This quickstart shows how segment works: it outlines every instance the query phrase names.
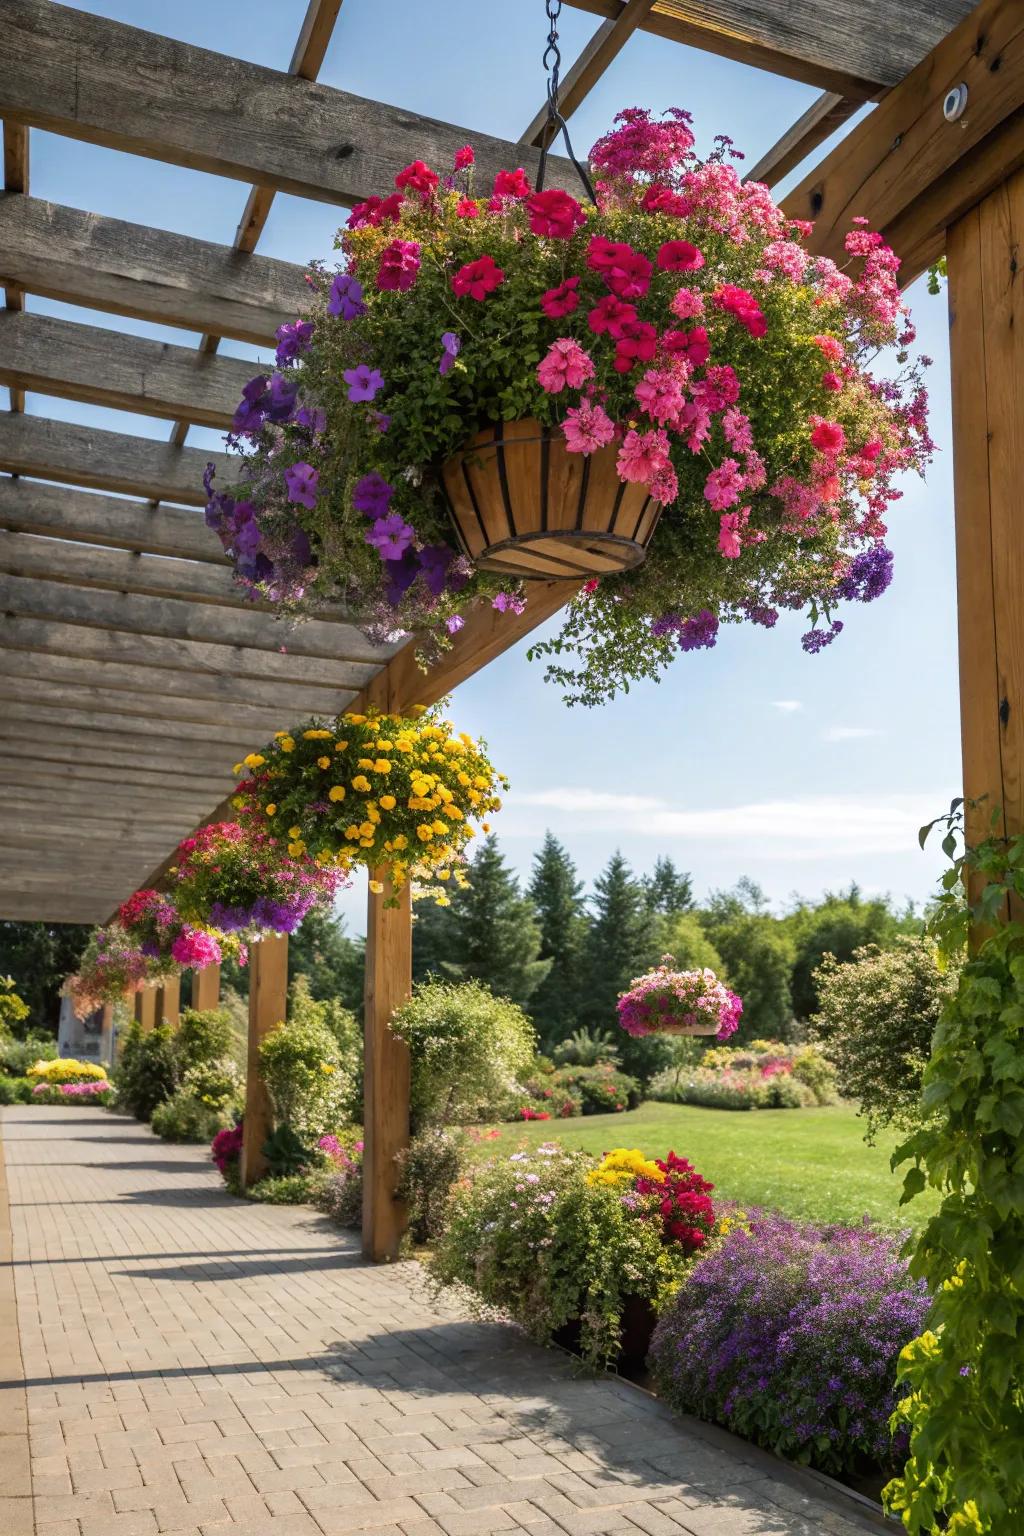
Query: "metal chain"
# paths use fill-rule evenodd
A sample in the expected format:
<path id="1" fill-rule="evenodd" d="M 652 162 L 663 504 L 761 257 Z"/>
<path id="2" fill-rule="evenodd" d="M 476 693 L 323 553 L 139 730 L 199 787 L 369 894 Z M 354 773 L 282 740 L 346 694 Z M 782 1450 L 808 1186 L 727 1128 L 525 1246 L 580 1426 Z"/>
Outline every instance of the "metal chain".
<path id="1" fill-rule="evenodd" d="M 538 192 L 543 190 L 549 146 L 561 131 L 564 140 L 567 154 L 578 174 L 590 200 L 596 207 L 596 196 L 588 174 L 573 151 L 568 128 L 559 108 L 560 71 L 561 59 L 557 26 L 562 7 L 562 0 L 545 0 L 545 10 L 550 25 L 542 62 L 547 75 L 547 121 L 542 132 L 536 186 Z"/>

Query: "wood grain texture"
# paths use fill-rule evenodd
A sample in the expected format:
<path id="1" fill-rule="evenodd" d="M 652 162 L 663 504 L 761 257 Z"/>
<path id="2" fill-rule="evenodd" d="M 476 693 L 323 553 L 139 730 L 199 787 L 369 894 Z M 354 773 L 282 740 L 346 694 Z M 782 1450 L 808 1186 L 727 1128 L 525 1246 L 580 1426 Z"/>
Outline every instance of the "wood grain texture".
<path id="1" fill-rule="evenodd" d="M 30 168 L 30 152 L 29 129 L 13 122 L 5 122 L 3 126 L 3 180 L 4 190 L 12 194 L 22 195 L 28 193 Z M 24 292 L 14 285 L 6 285 L 4 295 L 5 310 L 11 314 L 24 310 Z M 16 414 L 25 410 L 25 392 L 23 387 L 16 382 L 9 385 L 9 410 Z"/>
<path id="2" fill-rule="evenodd" d="M 222 483 L 229 484 L 237 471 L 237 459 L 225 453 L 175 446 L 158 441 L 41 417 L 36 416 L 0 417 L 0 468 L 9 473 L 198 506 L 207 504 L 202 482 L 207 463 L 214 462 Z"/>
<path id="3" fill-rule="evenodd" d="M 288 939 L 286 935 L 273 935 L 251 946 L 249 965 L 249 1021 L 243 1143 L 240 1172 L 243 1189 L 265 1176 L 267 1167 L 262 1148 L 273 1127 L 272 1107 L 260 1070 L 259 1047 L 268 1033 L 287 1017 Z"/>
<path id="4" fill-rule="evenodd" d="M 221 989 L 221 965 L 208 965 L 201 970 L 192 973 L 192 1007 L 198 1011 L 214 1009 L 219 1006 Z"/>
<path id="5" fill-rule="evenodd" d="M 177 755 L 173 743 L 180 742 L 180 750 L 191 761 L 208 759 L 231 767 L 235 761 L 264 744 L 271 732 L 229 722 L 198 723 L 179 718 L 157 706 L 148 717 L 135 714 L 110 713 L 85 703 L 73 704 L 44 703 L 44 699 L 26 702 L 4 697 L 1 711 L 7 722 L 22 722 L 27 726 L 42 724 L 46 730 L 64 735 L 83 731 L 112 736 L 130 746 L 150 746 Z"/>
<path id="6" fill-rule="evenodd" d="M 0 311 L 0 383 L 41 393 L 161 418 L 183 418 L 200 425 L 228 429 L 244 387 L 256 371 L 251 363 L 232 358 L 204 355 L 196 350 L 38 314 Z"/>
<path id="7" fill-rule="evenodd" d="M 97 545 L 228 566 L 218 537 L 207 527 L 201 511 L 166 506 L 155 510 L 144 502 L 0 474 L 0 527 L 16 532 L 47 535 Z"/>
<path id="8" fill-rule="evenodd" d="M 749 171 L 744 169 L 745 179 L 773 186 L 782 179 L 858 110 L 860 103 L 846 98 L 834 92 L 823 92 L 760 159 Z"/>
<path id="9" fill-rule="evenodd" d="M 508 142 L 118 23 L 44 0 L 0 0 L 6 66 L 0 79 L 0 116 L 91 142 L 344 206 L 391 185 L 396 172 L 418 157 L 442 170 L 452 165 L 457 148 L 472 140 L 481 185 L 489 185 L 498 170 L 517 166 L 521 153 Z M 556 156 L 550 164 L 550 185 L 573 186 L 577 175 L 569 162 Z"/>
<path id="10" fill-rule="evenodd" d="M 153 1029 L 157 1021 L 156 1016 L 156 988 L 152 986 L 146 986 L 136 993 L 134 1011 L 136 1020 L 147 1034 Z"/>
<path id="11" fill-rule="evenodd" d="M 68 709 L 85 710 L 117 719 L 123 728 L 131 730 L 130 722 L 137 718 L 146 723 L 154 719 L 168 720 L 174 729 L 188 727 L 220 738 L 230 732 L 250 741 L 259 742 L 270 738 L 283 717 L 292 718 L 292 707 L 285 699 L 277 709 L 256 709 L 226 703 L 183 697 L 176 700 L 143 691 L 112 690 L 95 685 L 103 679 L 93 671 L 90 682 L 74 686 L 22 675 L 12 675 L 0 668 L 0 700 L 35 707 L 39 716 L 48 719 L 50 710 Z"/>
<path id="12" fill-rule="evenodd" d="M 816 221 L 810 245 L 814 253 L 845 261 L 843 241 L 854 217 L 866 213 L 902 258 L 901 282 L 908 283 L 943 251 L 946 229 L 1024 162 L 1024 7 L 1015 0 L 985 0 L 868 115 L 782 203 L 790 216 Z M 969 88 L 967 112 L 955 123 L 945 122 L 941 105 L 948 91 L 962 82 Z"/>
<path id="13" fill-rule="evenodd" d="M 307 307 L 309 290 L 301 266 L 272 258 L 235 252 L 230 247 L 102 216 L 31 197 L 0 193 L 0 283 L 90 308 L 226 336 L 268 347 L 268 360 L 278 325 L 291 321 Z"/>
<path id="14" fill-rule="evenodd" d="M 156 988 L 155 1009 L 157 1021 L 177 1025 L 180 1017 L 180 976 L 173 976 L 166 979 Z"/>
<path id="15" fill-rule="evenodd" d="M 385 900 L 392 892 L 388 884 L 384 895 L 368 894 L 364 1005 L 364 1124 L 362 1245 L 364 1255 L 376 1262 L 395 1260 L 408 1222 L 405 1206 L 396 1196 L 396 1156 L 408 1145 L 410 1130 L 410 1064 L 408 1047 L 387 1028 L 392 1014 L 412 992 L 412 905 L 409 885 L 398 895 L 398 907 L 386 907 Z M 374 871 L 375 877 L 382 880 L 383 871 Z"/>
<path id="16" fill-rule="evenodd" d="M 198 753 L 172 754 L 158 743 L 135 745 L 120 736 L 81 729 L 63 739 L 40 724 L 33 730 L 15 729 L 13 723 L 0 726 L 0 758 L 15 758 L 41 765 L 47 763 L 84 767 L 104 768 L 112 776 L 119 770 L 147 770 L 172 779 L 176 777 L 182 784 L 205 788 L 212 800 L 228 792 L 234 784 L 232 766 L 221 753 L 213 752 L 208 755 Z"/>

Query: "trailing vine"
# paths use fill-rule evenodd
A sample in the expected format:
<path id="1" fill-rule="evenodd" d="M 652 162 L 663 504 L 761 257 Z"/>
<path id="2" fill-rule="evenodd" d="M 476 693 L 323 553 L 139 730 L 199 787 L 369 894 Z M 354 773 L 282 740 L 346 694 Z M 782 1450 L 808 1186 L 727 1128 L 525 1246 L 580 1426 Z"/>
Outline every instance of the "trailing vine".
<path id="1" fill-rule="evenodd" d="M 926 1330 L 902 1352 L 898 1378 L 906 1393 L 892 1419 L 894 1431 L 909 1435 L 909 1456 L 904 1473 L 885 1488 L 885 1501 L 912 1534 L 942 1532 L 1016 1536 L 1024 1529 L 1024 921 L 1024 836 L 991 836 L 957 854 L 963 827 L 962 801 L 954 801 L 945 817 L 944 849 L 950 856 L 934 927 L 946 952 L 962 951 L 970 925 L 978 945 L 963 967 L 959 987 L 943 1011 L 924 1078 L 922 1103 L 929 1120 L 894 1155 L 893 1166 L 910 1161 L 902 1204 L 930 1186 L 942 1192 L 942 1204 L 911 1248 L 911 1272 L 927 1281 L 933 1297 Z M 973 906 L 962 901 L 963 879 L 970 872 L 985 881 Z"/>

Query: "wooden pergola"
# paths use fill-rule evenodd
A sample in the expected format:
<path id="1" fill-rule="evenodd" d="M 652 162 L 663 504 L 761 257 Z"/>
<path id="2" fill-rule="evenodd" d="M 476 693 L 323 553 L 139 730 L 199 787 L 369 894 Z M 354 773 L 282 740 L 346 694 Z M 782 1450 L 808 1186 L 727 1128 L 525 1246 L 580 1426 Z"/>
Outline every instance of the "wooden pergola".
<path id="1" fill-rule="evenodd" d="M 242 596 L 200 511 L 205 463 L 230 459 L 188 445 L 189 426 L 227 427 L 252 365 L 217 353 L 222 336 L 265 345 L 306 303 L 303 268 L 255 252 L 277 191 L 344 206 L 384 187 L 414 157 L 444 165 L 471 140 L 484 185 L 497 169 L 521 164 L 546 131 L 542 110 L 513 144 L 316 83 L 342 0 L 311 0 L 287 72 L 267 69 L 44 0 L 0 0 L 0 113 L 4 126 L 4 190 L 0 195 L 0 378 L 11 394 L 0 428 L 0 776 L 7 812 L 0 856 L 0 918 L 99 923 L 135 889 L 159 880 L 178 839 L 223 811 L 236 759 L 296 717 L 370 704 L 395 712 L 439 699 L 564 605 L 572 583 L 533 583 L 524 615 L 474 612 L 443 661 L 424 676 L 415 663 L 415 642 L 377 648 L 336 611 L 289 630 Z M 1024 328 L 1016 248 L 1024 230 L 1024 7 L 1020 0 L 843 0 L 572 0 L 603 20 L 562 83 L 562 111 L 573 112 L 637 29 L 815 84 L 823 93 L 749 173 L 772 185 L 798 165 L 864 102 L 878 103 L 783 203 L 792 216 L 815 220 L 812 250 L 840 259 L 851 218 L 865 213 L 899 253 L 905 283 L 949 254 L 965 793 L 1002 806 L 1008 832 L 1024 831 L 1024 492 Z M 231 248 L 56 205 L 30 195 L 31 127 L 229 177 L 249 186 Z M 411 913 L 369 899 L 366 985 L 366 1250 L 374 1259 L 394 1256 L 404 1223 L 393 1193 L 393 1156 L 408 1137 L 408 1064 L 386 1021 L 411 987 Z M 257 1177 L 269 1117 L 254 1051 L 286 1009 L 287 939 L 255 945 L 250 982 L 250 1063 L 243 1175 Z M 165 442 L 25 415 L 25 391 L 122 409 L 171 423 Z M 26 311 L 26 293 L 199 332 L 199 346 L 175 346 Z M 140 997 L 142 1021 L 177 1012 L 176 985 Z M 206 971 L 195 980 L 200 1006 L 216 1000 L 218 977 Z M 549 184 L 574 186 L 570 162 L 551 157 Z M 957 113 L 946 97 L 963 87 L 967 106 Z"/>

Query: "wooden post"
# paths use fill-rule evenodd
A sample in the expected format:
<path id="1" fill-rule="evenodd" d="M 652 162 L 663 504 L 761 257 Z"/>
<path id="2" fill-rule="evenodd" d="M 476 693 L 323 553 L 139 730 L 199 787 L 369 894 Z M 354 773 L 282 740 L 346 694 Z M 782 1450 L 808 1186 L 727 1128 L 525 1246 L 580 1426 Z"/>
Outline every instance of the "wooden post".
<path id="1" fill-rule="evenodd" d="M 217 964 L 207 966 L 193 973 L 192 996 L 192 1006 L 197 1012 L 217 1008 L 220 1000 L 221 966 Z"/>
<path id="2" fill-rule="evenodd" d="M 272 1113 L 269 1098 L 259 1070 L 259 1046 L 269 1031 L 285 1019 L 287 1011 L 288 939 L 286 935 L 273 935 L 251 946 L 249 964 L 249 1022 L 244 1130 L 240 1172 L 242 1187 L 246 1187 L 264 1177 L 267 1167 L 262 1148 L 272 1128 Z"/>
<path id="3" fill-rule="evenodd" d="M 157 1021 L 156 1012 L 156 989 L 148 984 L 135 994 L 135 1018 L 141 1025 L 145 1032 L 151 1031 Z"/>
<path id="4" fill-rule="evenodd" d="M 112 1003 L 108 1003 L 103 1006 L 101 1029 L 100 1060 L 103 1065 L 110 1067 L 114 1066 L 114 1008 Z"/>
<path id="5" fill-rule="evenodd" d="M 173 976 L 168 978 L 155 989 L 155 1016 L 157 1024 L 166 1022 L 177 1026 L 180 1016 L 180 976 Z"/>
<path id="6" fill-rule="evenodd" d="M 364 1153 L 363 1254 L 376 1262 L 395 1259 L 407 1224 L 405 1206 L 395 1198 L 395 1156 L 408 1144 L 410 1132 L 410 1072 L 408 1048 L 387 1029 L 392 1013 L 409 997 L 412 987 L 412 921 L 410 888 L 407 884 L 399 895 L 398 907 L 385 907 L 384 896 L 369 893 L 365 966 L 364 1047 Z"/>
<path id="7" fill-rule="evenodd" d="M 967 799 L 986 799 L 967 815 L 968 840 L 974 842 L 994 833 L 1012 836 L 1024 831 L 1024 520 L 1024 273 L 1017 269 L 1024 237 L 1024 171 L 1016 173 L 948 230 L 949 287 L 957 557 L 959 648 L 964 792 Z"/>

